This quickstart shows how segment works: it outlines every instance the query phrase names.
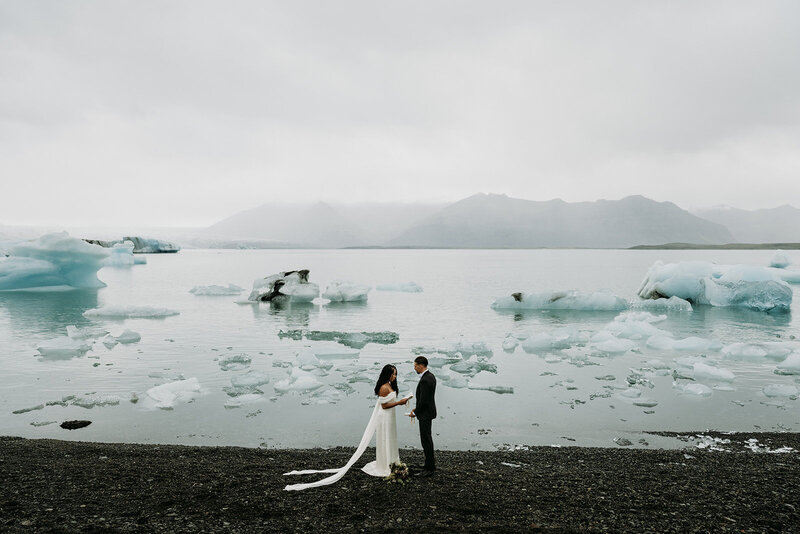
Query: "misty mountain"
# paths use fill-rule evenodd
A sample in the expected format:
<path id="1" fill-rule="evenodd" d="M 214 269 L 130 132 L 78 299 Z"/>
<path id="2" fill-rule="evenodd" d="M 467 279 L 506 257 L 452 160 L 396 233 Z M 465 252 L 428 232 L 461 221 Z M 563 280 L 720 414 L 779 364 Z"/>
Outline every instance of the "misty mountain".
<path id="1" fill-rule="evenodd" d="M 641 196 L 631 196 L 620 200 L 568 203 L 559 199 L 541 202 L 510 198 L 505 195 L 477 194 L 449 206 L 407 230 L 389 242 L 389 246 L 430 247 L 496 248 L 576 247 L 597 248 L 623 248 L 636 245 L 681 242 L 704 244 L 718 244 L 735 242 L 734 237 L 724 226 L 705 220 L 682 209 L 670 202 L 657 202 Z"/>
<path id="2" fill-rule="evenodd" d="M 334 205 L 321 202 L 311 205 L 268 204 L 233 215 L 213 225 L 206 230 L 206 234 L 221 237 L 266 240 L 288 246 L 334 248 L 379 245 L 398 235 L 413 224 L 439 211 L 445 205 L 376 203 L 370 204 Z"/>
<path id="3" fill-rule="evenodd" d="M 745 243 L 777 243 L 800 242 L 800 209 L 787 205 L 774 208 L 754 210 L 745 210 L 723 206 L 704 209 L 694 211 L 697 215 L 710 221 L 726 226 L 734 236 L 737 241 Z"/>

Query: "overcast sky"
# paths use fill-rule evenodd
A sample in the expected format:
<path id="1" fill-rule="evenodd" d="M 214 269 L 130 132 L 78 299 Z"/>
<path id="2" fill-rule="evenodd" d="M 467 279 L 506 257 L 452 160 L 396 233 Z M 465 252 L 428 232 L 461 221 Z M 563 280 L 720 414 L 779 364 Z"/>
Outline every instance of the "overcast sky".
<path id="1" fill-rule="evenodd" d="M 723 204 L 749 209 L 800 203 L 800 2 L 794 1 L 481 1 L 180 1 L 0 1 L 0 224 L 206 226 L 234 213 L 270 202 L 454 201 L 478 192 L 503 193 L 523 199 L 580 201 L 640 194 L 689 208 Z"/>

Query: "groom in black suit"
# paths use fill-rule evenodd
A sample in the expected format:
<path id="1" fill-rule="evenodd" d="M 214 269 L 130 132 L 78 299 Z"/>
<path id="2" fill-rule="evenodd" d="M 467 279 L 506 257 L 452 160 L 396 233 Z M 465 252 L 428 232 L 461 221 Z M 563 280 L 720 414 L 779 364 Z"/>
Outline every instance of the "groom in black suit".
<path id="1" fill-rule="evenodd" d="M 436 378 L 428 369 L 428 360 L 423 356 L 419 356 L 414 361 L 414 369 L 421 376 L 416 390 L 416 407 L 411 413 L 411 417 L 416 417 L 419 421 L 421 444 L 424 452 L 425 462 L 423 470 L 418 476 L 427 477 L 433 475 L 436 469 L 432 436 L 432 421 L 437 415 L 435 401 Z"/>

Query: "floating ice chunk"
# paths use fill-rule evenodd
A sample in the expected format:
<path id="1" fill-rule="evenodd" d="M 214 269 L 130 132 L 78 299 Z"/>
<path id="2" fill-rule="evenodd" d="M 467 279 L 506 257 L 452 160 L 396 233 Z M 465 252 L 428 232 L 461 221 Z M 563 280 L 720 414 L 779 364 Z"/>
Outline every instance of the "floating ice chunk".
<path id="1" fill-rule="evenodd" d="M 67 336 L 63 336 L 44 341 L 38 344 L 37 349 L 41 356 L 48 358 L 68 358 L 82 356 L 91 349 L 91 345 L 83 340 L 77 339 L 73 339 Z"/>
<path id="2" fill-rule="evenodd" d="M 227 409 L 233 409 L 238 408 L 242 406 L 256 403 L 265 400 L 264 395 L 257 393 L 246 393 L 227 400 L 223 406 Z"/>
<path id="3" fill-rule="evenodd" d="M 163 380 L 170 382 L 176 381 L 185 380 L 184 374 L 176 371 L 155 371 L 148 374 L 148 377 Z"/>
<path id="4" fill-rule="evenodd" d="M 683 299 L 676 296 L 668 298 L 661 298 L 641 300 L 633 300 L 629 302 L 630 308 L 636 310 L 659 311 L 666 311 L 689 312 L 693 311 L 691 303 Z"/>
<path id="5" fill-rule="evenodd" d="M 437 378 L 441 379 L 444 385 L 448 386 L 447 387 L 460 389 L 468 387 L 469 383 L 468 379 L 465 376 L 457 375 L 437 374 Z"/>
<path id="6" fill-rule="evenodd" d="M 334 404 L 341 400 L 341 394 L 338 390 L 326 387 L 327 388 L 320 388 L 315 390 L 310 394 L 308 404 Z"/>
<path id="7" fill-rule="evenodd" d="M 232 377 L 231 382 L 232 386 L 237 388 L 242 387 L 255 387 L 269 383 L 269 376 L 262 372 L 254 370 L 251 370 L 244 374 Z"/>
<path id="8" fill-rule="evenodd" d="M 634 406 L 651 408 L 658 405 L 658 401 L 649 398 L 641 397 L 642 398 L 635 399 L 631 402 Z"/>
<path id="9" fill-rule="evenodd" d="M 771 398 L 780 397 L 797 397 L 798 393 L 798 388 L 793 385 L 787 384 L 768 384 L 761 389 L 764 395 Z"/>
<path id="10" fill-rule="evenodd" d="M 790 284 L 800 284 L 800 270 L 794 269 L 780 269 L 772 268 L 771 271 L 776 277 Z"/>
<path id="11" fill-rule="evenodd" d="M 312 347 L 313 354 L 320 360 L 335 359 L 356 359 L 359 357 L 360 351 L 354 349 L 350 349 L 333 346 L 334 347 L 326 347 Z"/>
<path id="12" fill-rule="evenodd" d="M 641 390 L 634 388 L 628 388 L 619 392 L 619 396 L 624 398 L 633 399 L 641 397 Z"/>
<path id="13" fill-rule="evenodd" d="M 193 287 L 189 292 L 197 296 L 235 296 L 240 294 L 245 289 L 233 284 L 229 284 L 226 286 L 219 285 L 197 286 Z"/>
<path id="14" fill-rule="evenodd" d="M 777 250 L 773 255 L 769 263 L 769 267 L 783 269 L 787 267 L 792 263 L 787 254 L 781 250 Z"/>
<path id="15" fill-rule="evenodd" d="M 540 351 L 559 350 L 568 349 L 581 340 L 580 335 L 577 329 L 573 327 L 564 327 L 566 328 L 557 329 L 549 333 L 543 332 L 538 332 L 530 335 L 520 343 L 523 349 L 526 353 L 535 353 Z"/>
<path id="16" fill-rule="evenodd" d="M 116 341 L 122 344 L 127 344 L 136 343 L 141 340 L 141 335 L 138 333 L 129 329 L 125 329 L 121 334 L 115 337 Z"/>
<path id="17" fill-rule="evenodd" d="M 161 307 L 118 305 L 111 305 L 90 309 L 83 313 L 84 317 L 91 318 L 95 317 L 102 318 L 120 319 L 131 318 L 151 318 L 155 319 L 178 315 L 180 312 L 166 308 Z"/>
<path id="18" fill-rule="evenodd" d="M 38 289 L 49 289 L 100 288 L 106 285 L 97 278 L 97 273 L 110 253 L 101 247 L 69 236 L 66 232 L 44 235 L 33 241 L 18 243 L 10 247 L 8 251 L 9 257 L 0 257 L 0 291 Z"/>
<path id="19" fill-rule="evenodd" d="M 792 289 L 786 282 L 778 278 L 768 268 L 743 265 L 719 265 L 701 261 L 695 261 L 667 264 L 657 261 L 648 271 L 638 291 L 639 297 L 647 299 L 677 296 L 693 303 L 725 307 L 729 306 L 749 308 L 762 311 L 788 311 L 792 300 Z"/>
<path id="20" fill-rule="evenodd" d="M 782 363 L 778 364 L 774 372 L 775 374 L 784 375 L 800 375 L 800 352 L 796 352 L 789 355 Z"/>
<path id="21" fill-rule="evenodd" d="M 110 350 L 114 348 L 119 342 L 117 340 L 113 335 L 109 334 L 102 339 L 102 343 L 106 348 Z"/>
<path id="22" fill-rule="evenodd" d="M 104 265 L 112 267 L 129 267 L 135 264 L 135 260 L 133 254 L 134 244 L 130 241 L 126 241 L 124 242 L 115 244 L 110 250 L 111 254 L 105 260 Z"/>
<path id="23" fill-rule="evenodd" d="M 628 339 L 620 339 L 614 338 L 594 344 L 595 349 L 603 353 L 610 354 L 619 354 L 624 353 L 636 347 L 636 343 Z"/>
<path id="24" fill-rule="evenodd" d="M 700 397 L 710 397 L 714 394 L 711 388 L 705 385 L 698 383 L 691 383 L 685 384 L 674 382 L 673 384 L 673 388 L 686 394 L 695 396 Z"/>
<path id="25" fill-rule="evenodd" d="M 330 340 L 352 348 L 361 349 L 369 343 L 384 344 L 391 344 L 396 343 L 399 339 L 399 334 L 390 331 L 370 332 L 352 332 L 330 331 L 281 330 L 277 333 L 279 338 L 288 338 L 296 340 L 300 340 L 304 338 L 315 341 L 321 341 Z"/>
<path id="26" fill-rule="evenodd" d="M 519 340 L 512 336 L 507 336 L 502 343 L 502 349 L 507 352 L 513 352 L 519 344 Z"/>
<path id="27" fill-rule="evenodd" d="M 443 357 L 433 356 L 428 358 L 428 366 L 435 368 L 440 368 L 447 365 L 461 361 L 461 358 L 457 357 Z"/>
<path id="28" fill-rule="evenodd" d="M 696 379 L 705 379 L 726 382 L 732 382 L 735 378 L 734 373 L 726 369 L 715 367 L 702 362 L 696 362 L 693 366 L 693 377 Z"/>
<path id="29" fill-rule="evenodd" d="M 768 353 L 766 349 L 761 344 L 739 343 L 737 342 L 722 348 L 722 354 L 726 357 L 731 359 L 740 360 L 759 361 L 764 359 Z"/>
<path id="30" fill-rule="evenodd" d="M 514 394 L 514 388 L 509 386 L 484 386 L 469 384 L 468 389 L 475 390 L 481 390 L 493 392 L 499 394 Z"/>
<path id="31" fill-rule="evenodd" d="M 490 363 L 470 360 L 464 360 L 459 362 L 455 363 L 450 366 L 450 370 L 462 374 L 470 376 L 474 376 L 482 371 L 486 371 L 497 374 L 497 369 L 496 365 Z"/>
<path id="32" fill-rule="evenodd" d="M 21 414 L 44 409 L 45 405 L 43 404 L 33 406 L 12 411 L 12 414 Z"/>
<path id="33" fill-rule="evenodd" d="M 293 368 L 289 377 L 278 382 L 274 386 L 275 392 L 284 393 L 291 391 L 302 392 L 310 391 L 318 388 L 324 385 L 319 380 L 310 373 L 297 368 Z"/>
<path id="34" fill-rule="evenodd" d="M 348 281 L 332 281 L 321 296 L 334 302 L 365 302 L 368 298 L 368 292 L 372 289 L 368 286 L 358 284 Z"/>
<path id="35" fill-rule="evenodd" d="M 403 283 L 390 283 L 380 284 L 376 286 L 376 290 L 381 291 L 402 292 L 415 293 L 422 292 L 423 288 L 415 282 L 405 282 Z"/>
<path id="36" fill-rule="evenodd" d="M 252 290 L 248 298 L 249 301 L 262 301 L 267 302 L 275 300 L 281 300 L 293 302 L 304 302 L 309 303 L 319 296 L 319 285 L 308 282 L 308 270 L 282 272 L 254 281 Z"/>
<path id="37" fill-rule="evenodd" d="M 80 340 L 97 339 L 109 333 L 103 328 L 94 327 L 78 328 L 72 324 L 66 327 L 67 336 L 75 340 Z"/>
<path id="38" fill-rule="evenodd" d="M 671 337 L 671 333 L 661 330 L 652 324 L 664 320 L 667 316 L 655 316 L 647 312 L 621 313 L 610 323 L 604 329 L 612 333 L 617 337 L 636 340 L 645 339 L 655 335 Z"/>
<path id="39" fill-rule="evenodd" d="M 104 395 L 90 394 L 84 396 L 75 398 L 70 404 L 84 408 L 89 409 L 96 407 L 100 407 L 114 405 L 118 405 L 122 399 L 118 396 L 114 395 Z"/>
<path id="40" fill-rule="evenodd" d="M 592 311 L 613 311 L 624 310 L 628 308 L 628 304 L 626 300 L 619 297 L 607 290 L 602 290 L 591 293 L 583 293 L 576 290 L 554 291 L 534 293 L 515 293 L 510 296 L 496 299 L 491 306 L 494 310 L 569 310 Z"/>
<path id="41" fill-rule="evenodd" d="M 462 357 L 465 359 L 471 356 L 478 356 L 491 357 L 493 353 L 492 349 L 483 341 L 467 341 L 461 340 L 457 342 L 454 342 L 447 346 L 439 348 L 431 347 L 416 347 L 411 351 L 415 354 L 430 354 L 434 353 L 443 354 L 452 357 Z"/>
<path id="42" fill-rule="evenodd" d="M 158 408 L 164 410 L 172 410 L 179 402 L 191 402 L 197 397 L 203 393 L 199 382 L 197 378 L 193 377 L 185 380 L 181 380 L 164 384 L 148 389 L 145 396 L 140 404 L 146 408 Z"/>
<path id="43" fill-rule="evenodd" d="M 221 357 L 218 362 L 221 370 L 226 371 L 232 370 L 235 371 L 242 370 L 250 366 L 251 362 L 251 358 L 248 354 L 241 353 L 229 354 Z"/>
<path id="44" fill-rule="evenodd" d="M 691 351 L 699 352 L 704 351 L 718 351 L 722 349 L 722 344 L 717 340 L 709 340 L 697 337 L 690 337 L 678 340 L 662 335 L 654 335 L 649 338 L 646 343 L 648 347 L 660 350 Z"/>
<path id="45" fill-rule="evenodd" d="M 296 362 L 297 366 L 304 370 L 309 371 L 320 368 L 328 370 L 332 368 L 334 364 L 330 361 L 321 361 L 312 350 L 302 350 L 297 353 L 296 358 Z"/>

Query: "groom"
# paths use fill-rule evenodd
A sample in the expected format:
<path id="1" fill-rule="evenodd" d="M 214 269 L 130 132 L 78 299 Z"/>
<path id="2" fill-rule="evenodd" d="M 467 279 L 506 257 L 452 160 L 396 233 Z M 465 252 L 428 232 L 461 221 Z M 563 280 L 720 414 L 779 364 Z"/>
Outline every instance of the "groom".
<path id="1" fill-rule="evenodd" d="M 432 420 L 437 416 L 435 401 L 436 377 L 427 369 L 428 361 L 424 356 L 418 356 L 414 361 L 414 369 L 420 377 L 416 392 L 416 408 L 411 411 L 411 417 L 416 417 L 419 421 L 420 436 L 425 458 L 424 470 L 417 476 L 428 477 L 433 475 L 436 469 L 435 465 L 432 435 Z"/>

